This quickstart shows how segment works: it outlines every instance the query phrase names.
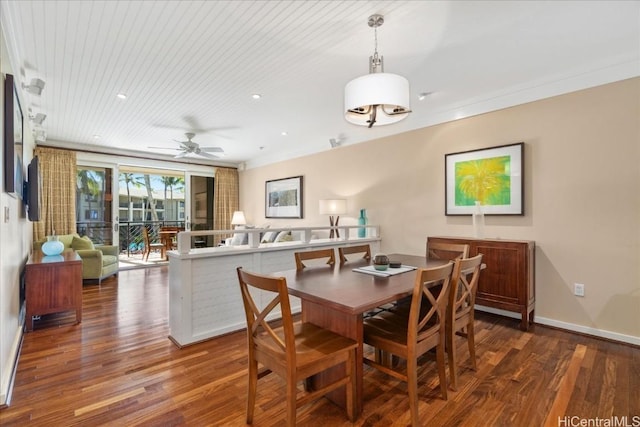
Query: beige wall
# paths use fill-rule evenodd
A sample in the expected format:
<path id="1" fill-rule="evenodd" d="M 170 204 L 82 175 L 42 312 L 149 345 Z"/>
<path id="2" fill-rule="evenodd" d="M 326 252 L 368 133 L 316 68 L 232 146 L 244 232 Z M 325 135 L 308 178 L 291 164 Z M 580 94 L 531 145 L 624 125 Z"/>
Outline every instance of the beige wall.
<path id="1" fill-rule="evenodd" d="M 444 154 L 525 141 L 525 216 L 494 216 L 486 218 L 486 236 L 508 239 L 530 239 L 536 241 L 536 318 L 539 322 L 640 344 L 640 77 L 390 137 L 335 149 L 315 155 L 240 172 L 240 207 L 251 223 L 294 226 L 325 224 L 327 219 L 318 215 L 318 199 L 334 197 L 347 197 L 350 213 L 341 218 L 341 223 L 354 222 L 360 208 L 366 208 L 370 222 L 381 226 L 383 251 L 423 254 L 427 235 L 471 236 L 471 217 L 448 217 L 444 215 Z M 264 181 L 303 174 L 305 212 L 303 220 L 268 220 L 264 218 Z M 585 298 L 573 296 L 574 282 L 585 283 Z"/>

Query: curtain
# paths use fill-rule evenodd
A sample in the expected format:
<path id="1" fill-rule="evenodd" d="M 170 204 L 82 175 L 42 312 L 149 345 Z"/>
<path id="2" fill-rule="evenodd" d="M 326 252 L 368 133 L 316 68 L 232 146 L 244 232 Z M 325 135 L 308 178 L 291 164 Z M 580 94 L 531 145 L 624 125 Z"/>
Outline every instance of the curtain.
<path id="1" fill-rule="evenodd" d="M 35 147 L 33 156 L 38 156 L 42 181 L 41 190 L 41 220 L 33 223 L 34 241 L 42 240 L 47 236 L 55 234 L 59 235 L 76 233 L 76 183 L 77 177 L 76 156 L 75 152 L 43 147 Z"/>
<path id="2" fill-rule="evenodd" d="M 213 202 L 214 218 L 214 230 L 222 230 L 231 229 L 231 219 L 234 211 L 239 210 L 239 181 L 237 169 L 223 168 L 217 168 L 214 180 L 214 198 Z M 217 246 L 219 242 L 229 236 L 222 235 L 214 236 L 214 246 Z"/>

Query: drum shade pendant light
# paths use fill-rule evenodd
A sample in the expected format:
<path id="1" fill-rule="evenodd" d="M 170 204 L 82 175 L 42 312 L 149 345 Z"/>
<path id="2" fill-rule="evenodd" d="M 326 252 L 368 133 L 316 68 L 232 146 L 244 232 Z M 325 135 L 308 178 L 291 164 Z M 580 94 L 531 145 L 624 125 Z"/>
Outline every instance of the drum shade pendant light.
<path id="1" fill-rule="evenodd" d="M 345 87 L 345 119 L 353 124 L 370 127 L 386 125 L 395 123 L 407 117 L 410 112 L 410 94 L 409 83 L 407 79 L 399 75 L 384 72 L 383 57 L 378 55 L 377 46 L 377 30 L 384 22 L 384 16 L 376 14 L 369 17 L 368 26 L 374 28 L 375 40 L 375 48 L 374 55 L 369 58 L 369 74 L 357 78 L 349 82 Z"/>

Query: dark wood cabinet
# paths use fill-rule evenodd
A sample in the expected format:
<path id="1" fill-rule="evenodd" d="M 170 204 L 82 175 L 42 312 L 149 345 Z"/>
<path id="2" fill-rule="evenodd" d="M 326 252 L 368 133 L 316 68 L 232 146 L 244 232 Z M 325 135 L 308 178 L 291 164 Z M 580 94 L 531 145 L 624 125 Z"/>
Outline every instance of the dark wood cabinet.
<path id="1" fill-rule="evenodd" d="M 53 256 L 46 256 L 40 251 L 35 251 L 26 264 L 25 273 L 26 317 L 25 321 L 27 331 L 33 331 L 33 316 L 68 311 L 76 311 L 76 323 L 80 323 L 82 316 L 82 261 L 74 250 L 66 250 L 61 255 Z"/>
<path id="2" fill-rule="evenodd" d="M 481 272 L 476 300 L 476 304 L 521 314 L 521 329 L 527 331 L 534 318 L 535 298 L 535 241 L 519 241 L 495 239 L 484 239 L 449 237 L 428 237 L 428 242 L 443 242 L 469 244 L 471 257 L 483 253 L 483 262 L 487 267 Z"/>

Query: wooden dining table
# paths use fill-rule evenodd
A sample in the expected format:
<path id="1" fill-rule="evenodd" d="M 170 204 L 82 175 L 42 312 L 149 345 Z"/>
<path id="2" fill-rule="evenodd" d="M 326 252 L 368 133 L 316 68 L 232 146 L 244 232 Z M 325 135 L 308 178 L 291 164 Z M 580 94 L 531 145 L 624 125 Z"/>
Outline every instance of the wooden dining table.
<path id="1" fill-rule="evenodd" d="M 385 277 L 354 271 L 353 269 L 369 265 L 368 261 L 360 260 L 347 263 L 343 266 L 329 267 L 325 266 L 306 268 L 300 271 L 290 270 L 275 272 L 270 275 L 286 278 L 289 293 L 300 298 L 302 310 L 301 316 L 303 322 L 309 322 L 355 340 L 358 344 L 356 370 L 356 395 L 353 401 L 354 415 L 359 416 L 363 411 L 363 314 L 383 305 L 411 295 L 416 277 L 416 270 Z M 390 254 L 389 260 L 401 262 L 403 266 L 410 266 L 418 268 L 428 268 L 440 266 L 450 261 L 429 259 L 424 256 L 417 256 L 401 254 Z M 343 387 L 326 396 L 342 407 L 346 407 L 346 395 Z M 330 382 L 336 375 L 336 371 L 328 370 L 312 378 L 311 384 Z"/>
<path id="2" fill-rule="evenodd" d="M 178 233 L 185 230 L 175 229 L 161 229 L 158 233 L 159 237 L 165 248 L 163 252 L 165 261 L 167 258 L 167 251 L 172 250 L 173 248 L 174 242 Z"/>

